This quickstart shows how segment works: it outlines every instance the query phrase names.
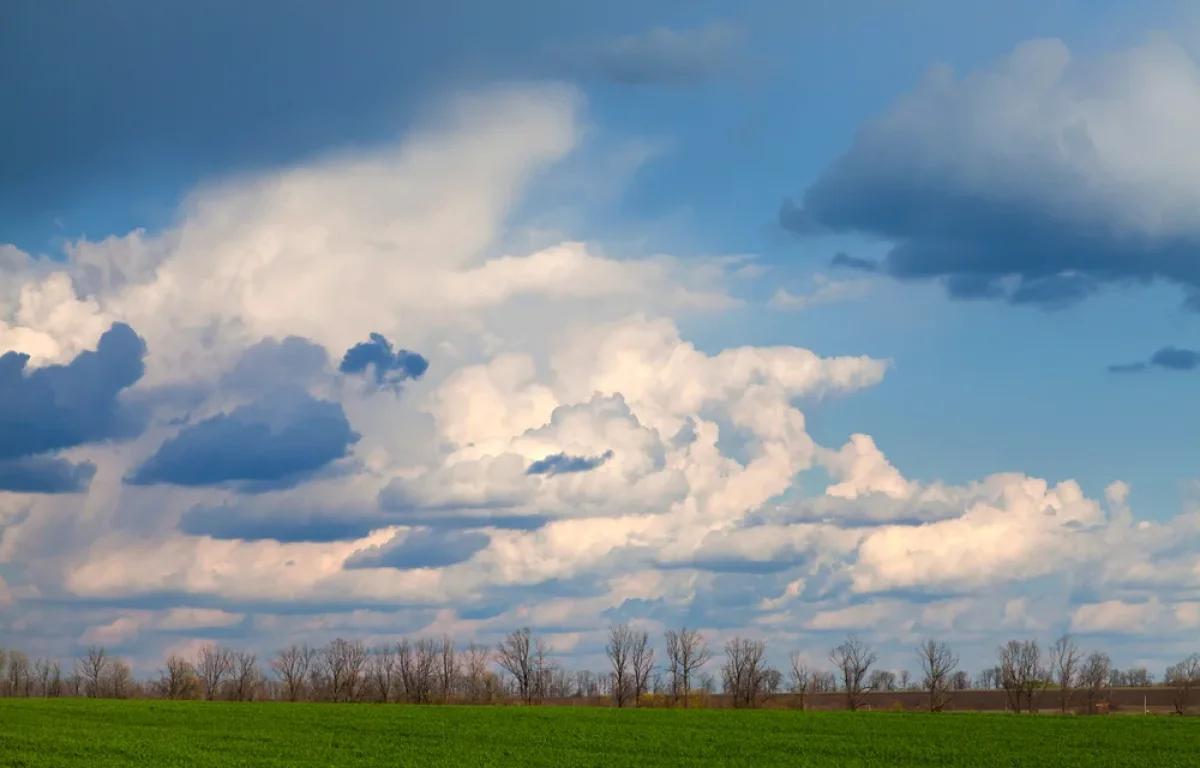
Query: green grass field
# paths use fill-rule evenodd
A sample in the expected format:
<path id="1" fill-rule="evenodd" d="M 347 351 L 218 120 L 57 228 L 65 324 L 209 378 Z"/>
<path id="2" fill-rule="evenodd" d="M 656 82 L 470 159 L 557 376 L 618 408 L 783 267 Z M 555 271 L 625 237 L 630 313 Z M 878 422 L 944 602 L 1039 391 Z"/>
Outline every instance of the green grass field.
<path id="1" fill-rule="evenodd" d="M 203 766 L 389 766 L 510 766 L 562 768 L 613 766 L 809 766 L 821 768 L 933 766 L 944 767 L 1038 766 L 1192 768 L 1200 764 L 1200 720 L 1143 716 L 1073 717 L 980 714 L 850 713 L 838 712 L 617 710 L 596 708 L 451 707 L 6 699 L 0 701 L 0 766 L 84 768 Z"/>

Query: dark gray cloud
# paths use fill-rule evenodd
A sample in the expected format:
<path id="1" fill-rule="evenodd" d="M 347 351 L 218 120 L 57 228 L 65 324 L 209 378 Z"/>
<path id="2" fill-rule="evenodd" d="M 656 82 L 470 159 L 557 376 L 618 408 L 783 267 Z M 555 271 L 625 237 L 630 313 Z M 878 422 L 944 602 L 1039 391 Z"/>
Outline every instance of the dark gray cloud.
<path id="1" fill-rule="evenodd" d="M 329 357 L 325 348 L 306 338 L 295 336 L 289 336 L 282 339 L 268 338 L 261 341 L 245 350 L 233 368 L 223 378 L 223 384 L 233 390 L 254 396 L 261 395 L 284 384 L 299 385 L 303 386 L 329 367 Z"/>
<path id="2" fill-rule="evenodd" d="M 1157 350 L 1147 361 L 1124 364 L 1110 365 L 1109 370 L 1116 373 L 1130 373 L 1143 372 L 1155 368 L 1173 371 L 1191 371 L 1200 368 L 1200 351 L 1178 348 L 1169 346 Z"/>
<path id="3" fill-rule="evenodd" d="M 481 528 L 486 527 L 517 530 L 535 530 L 550 521 L 546 516 L 511 511 L 527 500 L 524 494 L 510 494 L 499 493 L 485 499 L 439 503 L 430 503 L 412 490 L 404 480 L 394 479 L 381 490 L 377 502 L 391 524 L 398 524 L 443 529 Z"/>
<path id="4" fill-rule="evenodd" d="M 316 399 L 298 388 L 278 391 L 261 400 L 209 418 L 181 430 L 125 480 L 133 485 L 166 484 L 194 486 L 246 483 L 269 483 L 275 488 L 293 485 L 348 454 L 351 447 L 360 437 L 351 427 L 340 404 Z"/>
<path id="5" fill-rule="evenodd" d="M 0 491 L 20 493 L 79 493 L 87 490 L 96 471 L 95 465 L 89 462 L 74 463 L 63 459 L 39 456 L 0 461 Z"/>
<path id="6" fill-rule="evenodd" d="M 399 129 L 416 124 L 445 91 L 547 74 L 541 53 L 548 41 L 577 38 L 621 25 L 662 23 L 665 3 L 686 10 L 684 0 L 664 0 L 649 6 L 636 0 L 580 4 L 549 0 L 403 0 L 357 0 L 333 5 L 312 0 L 212 0 L 189 3 L 130 0 L 103 9 L 90 0 L 5 0 L 0 9 L 0 88 L 6 113 L 22 117 L 0 123 L 0 229 L 10 227 L 9 239 L 36 238 L 36 248 L 58 233 L 51 220 L 62 216 L 71 233 L 122 231 L 169 220 L 175 208 L 169 198 L 184 194 L 197 180 L 253 169 L 295 164 L 337 148 L 394 142 Z"/>
<path id="7" fill-rule="evenodd" d="M 358 343 L 346 352 L 339 366 L 340 372 L 350 375 L 372 375 L 377 385 L 396 387 L 411 379 L 420 379 L 428 369 L 429 363 L 422 355 L 404 349 L 394 350 L 391 343 L 381 334 L 371 333 L 367 342 Z"/>
<path id="8" fill-rule="evenodd" d="M 583 42 L 556 47 L 551 54 L 567 74 L 599 77 L 625 85 L 653 85 L 687 86 L 699 84 L 733 72 L 743 66 L 745 35 L 738 27 L 724 23 L 714 23 L 706 26 L 684 29 L 657 27 L 639 33 Z"/>
<path id="9" fill-rule="evenodd" d="M 7 352 L 0 356 L 0 461 L 26 458 L 91 443 L 126 439 L 140 434 L 145 424 L 145 410 L 121 403 L 120 395 L 144 376 L 145 342 L 127 325 L 118 322 L 102 335 L 95 350 L 82 352 L 68 364 L 45 366 L 28 372 L 29 355 L 18 352 Z"/>
<path id="10" fill-rule="evenodd" d="M 569 455 L 565 453 L 557 453 L 531 463 L 525 473 L 531 475 L 553 475 L 586 472 L 598 468 L 612 458 L 614 452 L 609 450 L 597 456 L 591 457 Z"/>
<path id="11" fill-rule="evenodd" d="M 392 568 L 404 570 L 424 568 L 441 568 L 464 562 L 483 549 L 490 543 L 490 537 L 485 533 L 474 531 L 451 531 L 428 529 L 398 534 L 389 542 L 380 546 L 373 546 L 355 553 L 345 563 L 346 569 L 369 568 Z"/>
<path id="12" fill-rule="evenodd" d="M 831 260 L 830 265 L 834 267 L 853 269 L 869 272 L 874 272 L 878 270 L 879 266 L 878 262 L 868 259 L 851 256 L 843 252 L 837 252 Z"/>
<path id="13" fill-rule="evenodd" d="M 391 524 L 376 513 L 360 510 L 316 509 L 298 506 L 290 508 L 283 506 L 264 509 L 238 503 L 227 503 L 217 506 L 199 506 L 191 508 L 182 515 L 178 528 L 183 533 L 226 540 L 272 540 L 284 543 L 345 541 L 364 537 L 373 530 Z"/>
<path id="14" fill-rule="evenodd" d="M 993 67 L 955 80 L 947 70 L 934 70 L 918 88 L 860 127 L 848 150 L 831 164 L 796 202 L 787 199 L 779 211 L 780 224 L 799 235 L 858 234 L 891 242 L 892 248 L 879 263 L 836 256 L 836 265 L 881 272 L 903 280 L 939 279 L 954 298 L 999 300 L 1051 309 L 1067 307 L 1109 286 L 1166 281 L 1179 285 L 1190 298 L 1200 292 L 1200 224 L 1189 165 L 1162 161 L 1173 152 L 1184 152 L 1200 121 L 1181 121 L 1177 109 L 1146 103 L 1144 93 L 1160 82 L 1196 82 L 1197 66 L 1166 41 L 1152 41 L 1144 47 L 1096 61 L 1072 56 L 1057 40 L 1024 43 Z M 1134 136 L 1158 136 L 1156 152 L 1149 154 Z M 1195 88 L 1177 98 L 1196 100 Z"/>

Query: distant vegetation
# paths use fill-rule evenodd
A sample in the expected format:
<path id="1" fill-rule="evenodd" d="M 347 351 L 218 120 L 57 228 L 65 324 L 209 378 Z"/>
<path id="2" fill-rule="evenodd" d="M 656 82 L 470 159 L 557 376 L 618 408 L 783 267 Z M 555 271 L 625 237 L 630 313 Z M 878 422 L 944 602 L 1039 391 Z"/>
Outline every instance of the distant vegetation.
<path id="1" fill-rule="evenodd" d="M 12 697 L 158 698 L 172 700 L 355 702 L 430 704 L 583 704 L 638 708 L 923 709 L 932 712 L 963 709 L 1100 714 L 1123 709 L 1187 714 L 1199 702 L 1200 655 L 1192 655 L 1169 668 L 1158 686 L 1145 668 L 1118 670 L 1104 651 L 1084 652 L 1069 635 L 1044 648 L 1035 640 L 1013 640 L 997 648 L 996 663 L 973 677 L 959 667 L 959 658 L 946 643 L 929 638 L 913 649 L 917 673 L 880 669 L 872 648 L 853 634 L 827 653 L 825 661 L 815 665 L 808 654 L 793 650 L 785 670 L 769 664 L 765 641 L 734 637 L 715 652 L 699 631 L 685 628 L 666 632 L 658 649 L 647 632 L 621 624 L 609 628 L 606 652 L 609 667 L 603 671 L 569 670 L 557 661 L 549 644 L 528 629 L 515 630 L 494 647 L 473 643 L 460 647 L 451 637 L 410 639 L 370 647 L 362 641 L 338 639 L 321 648 L 293 644 L 267 659 L 212 644 L 202 647 L 193 659 L 171 656 L 153 679 L 136 681 L 128 664 L 95 645 L 66 668 L 59 660 L 31 659 L 20 650 L 0 651 L 0 693 Z"/>
<path id="2" fill-rule="evenodd" d="M 146 701 L 20 700 L 0 700 L 0 765 L 39 768 L 217 767 L 252 766 L 283 768 L 455 768 L 462 767 L 515 768 L 773 768 L 837 768 L 877 766 L 884 768 L 1006 768 L 1031 765 L 1040 768 L 1124 768 L 1131 766 L 1194 768 L 1200 749 L 1200 731 L 1190 719 L 1159 717 L 1018 717 L 1001 714 L 950 715 L 828 712 L 637 710 L 566 707 L 339 706 L 328 704 L 223 703 Z"/>

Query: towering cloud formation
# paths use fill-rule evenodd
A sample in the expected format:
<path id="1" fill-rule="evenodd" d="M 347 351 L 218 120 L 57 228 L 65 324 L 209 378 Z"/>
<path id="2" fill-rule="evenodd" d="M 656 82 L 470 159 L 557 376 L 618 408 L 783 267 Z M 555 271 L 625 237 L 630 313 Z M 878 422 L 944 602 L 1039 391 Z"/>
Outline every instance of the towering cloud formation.
<path id="1" fill-rule="evenodd" d="M 38 341 L 38 357 L 0 357 L 0 484 L 20 493 L 0 493 L 0 563 L 13 598 L 0 607 L 16 646 L 34 638 L 63 638 L 44 654 L 69 656 L 76 640 L 101 638 L 153 668 L 186 632 L 219 626 L 236 642 L 269 648 L 285 641 L 422 631 L 481 639 L 527 624 L 549 630 L 561 649 L 587 654 L 603 646 L 595 628 L 609 618 L 701 627 L 715 638 L 749 627 L 776 637 L 876 626 L 876 639 L 908 652 L 917 635 L 935 632 L 993 649 L 997 632 L 1043 626 L 1086 605 L 1159 597 L 1156 633 L 1184 633 L 1195 610 L 1197 517 L 1138 521 L 1120 484 L 1095 501 L 1076 484 L 1005 474 L 956 485 L 907 478 L 864 433 L 825 447 L 813 439 L 804 408 L 880 384 L 890 365 L 865 355 L 825 356 L 791 345 L 704 349 L 685 336 L 679 316 L 733 307 L 731 260 L 646 257 L 571 241 L 521 250 L 519 211 L 529 182 L 548 180 L 582 136 L 578 95 L 566 89 L 512 86 L 449 105 L 436 131 L 416 132 L 400 147 L 210 185 L 194 192 L 173 230 L 76 245 L 63 261 L 42 263 L 22 256 L 0 263 L 0 306 L 0 333 Z M 840 185 L 814 192 L 813 217 L 838 222 Z M 907 224 L 917 241 L 944 223 L 924 209 Z M 850 164 L 852 181 L 889 173 L 889 165 Z M 1076 612 L 1081 626 L 1102 626 L 1096 610 Z M 378 385 L 406 387 L 405 397 L 378 397 Z M 847 206 L 847 210 L 888 216 L 887 206 Z M 34 491 L 83 489 L 87 495 L 68 498 Z M 392 346 L 399 339 L 437 361 Z M 51 299 L 60 314 L 33 311 Z"/>

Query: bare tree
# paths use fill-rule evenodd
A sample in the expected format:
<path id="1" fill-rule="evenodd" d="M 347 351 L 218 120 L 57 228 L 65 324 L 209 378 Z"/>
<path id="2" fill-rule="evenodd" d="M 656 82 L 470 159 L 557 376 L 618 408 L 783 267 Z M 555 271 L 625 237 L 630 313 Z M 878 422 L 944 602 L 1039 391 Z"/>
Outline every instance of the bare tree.
<path id="1" fill-rule="evenodd" d="M 63 695 L 63 681 L 61 665 L 59 661 L 55 660 L 50 662 L 50 675 L 43 694 L 48 697 L 58 697 Z"/>
<path id="2" fill-rule="evenodd" d="M 1176 714 L 1184 715 L 1191 701 L 1193 691 L 1200 683 L 1200 654 L 1192 654 L 1178 663 L 1167 668 L 1165 676 L 1165 683 L 1173 688 L 1173 702 Z"/>
<path id="3" fill-rule="evenodd" d="M 391 701 L 392 693 L 395 687 L 397 674 L 397 660 L 395 651 L 392 645 L 385 643 L 374 650 L 371 654 L 368 664 L 368 673 L 377 702 L 386 703 Z"/>
<path id="4" fill-rule="evenodd" d="M 1153 675 L 1144 667 L 1135 667 L 1125 671 L 1126 684 L 1130 687 L 1150 687 L 1153 683 Z"/>
<path id="5" fill-rule="evenodd" d="M 281 650 L 269 665 L 283 684 L 287 700 L 294 702 L 301 699 L 315 652 L 306 645 L 297 645 L 293 644 L 289 648 Z"/>
<path id="6" fill-rule="evenodd" d="M 1019 641 L 1013 640 L 998 648 L 999 670 L 1001 684 L 1008 695 L 1009 704 L 1014 712 L 1019 713 L 1023 710 L 1031 713 L 1035 711 L 1035 699 L 1037 692 L 1045 687 L 1050 674 L 1042 660 L 1041 650 L 1036 640 Z"/>
<path id="7" fill-rule="evenodd" d="M 237 652 L 232 655 L 232 678 L 233 698 L 237 701 L 252 701 L 261 679 L 261 674 L 258 667 L 256 654 L 245 652 Z"/>
<path id="8" fill-rule="evenodd" d="M 627 624 L 617 624 L 610 626 L 605 651 L 611 666 L 613 681 L 611 693 L 612 699 L 616 707 L 622 708 L 629 699 L 631 694 L 630 665 L 630 658 L 633 642 L 633 632 Z"/>
<path id="9" fill-rule="evenodd" d="M 725 644 L 725 661 L 721 670 L 725 692 L 730 695 L 734 706 L 740 708 L 754 708 L 758 706 L 766 692 L 768 667 L 765 662 L 766 644 L 761 640 L 755 641 L 743 638 L 734 638 Z"/>
<path id="10" fill-rule="evenodd" d="M 704 666 L 712 657 L 711 649 L 697 630 L 684 627 L 678 631 L 670 630 L 665 633 L 667 661 L 672 693 L 676 700 L 682 699 L 684 708 L 690 706 L 689 698 L 691 693 L 693 680 Z"/>
<path id="11" fill-rule="evenodd" d="M 531 631 L 526 627 L 511 633 L 497 645 L 497 663 L 513 677 L 520 699 L 526 704 L 533 703 L 535 693 L 534 668 L 532 648 L 533 642 Z"/>
<path id="12" fill-rule="evenodd" d="M 83 683 L 83 687 L 87 697 L 94 698 L 101 696 L 103 682 L 107 674 L 109 665 L 111 660 L 104 648 L 93 645 L 88 648 L 84 657 L 78 660 L 79 677 Z"/>
<path id="13" fill-rule="evenodd" d="M 926 639 L 917 647 L 917 653 L 923 678 L 922 685 L 929 695 L 928 705 L 930 713 L 941 711 L 949 701 L 949 695 L 951 676 L 958 664 L 960 658 L 943 642 L 939 642 L 933 639 Z"/>
<path id="14" fill-rule="evenodd" d="M 466 685 L 468 698 L 471 703 L 482 703 L 490 699 L 489 680 L 490 671 L 488 667 L 490 656 L 489 650 L 486 646 L 472 642 L 465 651 L 463 665 L 466 677 Z"/>
<path id="15" fill-rule="evenodd" d="M 443 635 L 440 648 L 439 662 L 437 673 L 439 692 L 442 703 L 449 703 L 452 695 L 458 684 L 461 677 L 461 665 L 459 660 L 456 646 L 452 638 L 448 635 Z"/>
<path id="16" fill-rule="evenodd" d="M 889 692 L 897 690 L 898 686 L 896 673 L 890 670 L 878 669 L 874 669 L 869 678 L 869 686 L 872 691 L 882 691 Z"/>
<path id="17" fill-rule="evenodd" d="M 104 687 L 108 696 L 119 699 L 131 697 L 135 692 L 135 687 L 130 666 L 121 659 L 113 659 L 110 664 L 107 679 L 104 683 Z"/>
<path id="18" fill-rule="evenodd" d="M 1086 700 L 1086 708 L 1088 713 L 1095 713 L 1105 694 L 1105 690 L 1110 678 L 1111 660 L 1107 653 L 1100 652 L 1093 652 L 1082 661 L 1077 676 L 1077 685 L 1083 689 Z"/>
<path id="19" fill-rule="evenodd" d="M 1079 670 L 1079 665 L 1082 660 L 1082 653 L 1079 647 L 1068 634 L 1064 634 L 1050 647 L 1050 672 L 1060 690 L 1060 713 L 1065 714 L 1072 698 Z"/>
<path id="20" fill-rule="evenodd" d="M 160 673 L 160 678 L 158 686 L 160 695 L 164 698 L 174 700 L 193 698 L 200 691 L 200 683 L 196 672 L 192 664 L 181 656 L 173 655 L 167 659 L 165 668 Z"/>
<path id="21" fill-rule="evenodd" d="M 321 666 L 328 681 L 331 699 L 335 702 L 348 702 L 355 701 L 357 697 L 367 659 L 367 649 L 361 640 L 350 641 L 338 637 L 326 646 L 320 653 Z"/>
<path id="22" fill-rule="evenodd" d="M 213 644 L 208 644 L 200 648 L 195 666 L 201 681 L 204 699 L 210 701 L 216 699 L 223 684 L 233 674 L 233 655 L 230 650 Z"/>
<path id="23" fill-rule="evenodd" d="M 969 674 L 964 670 L 957 670 L 950 676 L 950 689 L 954 691 L 962 691 L 970 689 L 971 685 L 971 679 Z"/>
<path id="24" fill-rule="evenodd" d="M 8 654 L 8 686 L 11 696 L 29 697 L 31 690 L 31 684 L 32 677 L 29 659 L 25 653 L 16 649 L 11 649 Z"/>
<path id="25" fill-rule="evenodd" d="M 841 674 L 848 709 L 855 712 L 862 707 L 871 688 L 867 685 L 868 672 L 878 658 L 871 648 L 852 633 L 843 643 L 832 650 L 830 656 L 831 661 Z"/>
<path id="26" fill-rule="evenodd" d="M 511 633 L 497 645 L 496 662 L 512 676 L 519 696 L 522 702 L 528 705 L 541 701 L 546 687 L 546 675 L 553 666 L 549 648 L 543 639 L 533 637 L 531 631 L 526 627 Z"/>
<path id="27" fill-rule="evenodd" d="M 633 641 L 630 659 L 632 672 L 633 694 L 633 702 L 635 707 L 639 705 L 641 698 L 649 689 L 651 675 L 654 671 L 656 656 L 655 650 L 650 643 L 649 634 L 646 630 L 633 633 Z"/>
<path id="28" fill-rule="evenodd" d="M 806 709 L 806 696 L 812 685 L 813 672 L 808 664 L 806 656 L 797 651 L 793 651 L 790 655 L 790 665 L 789 676 L 792 693 L 798 696 L 800 710 Z"/>

